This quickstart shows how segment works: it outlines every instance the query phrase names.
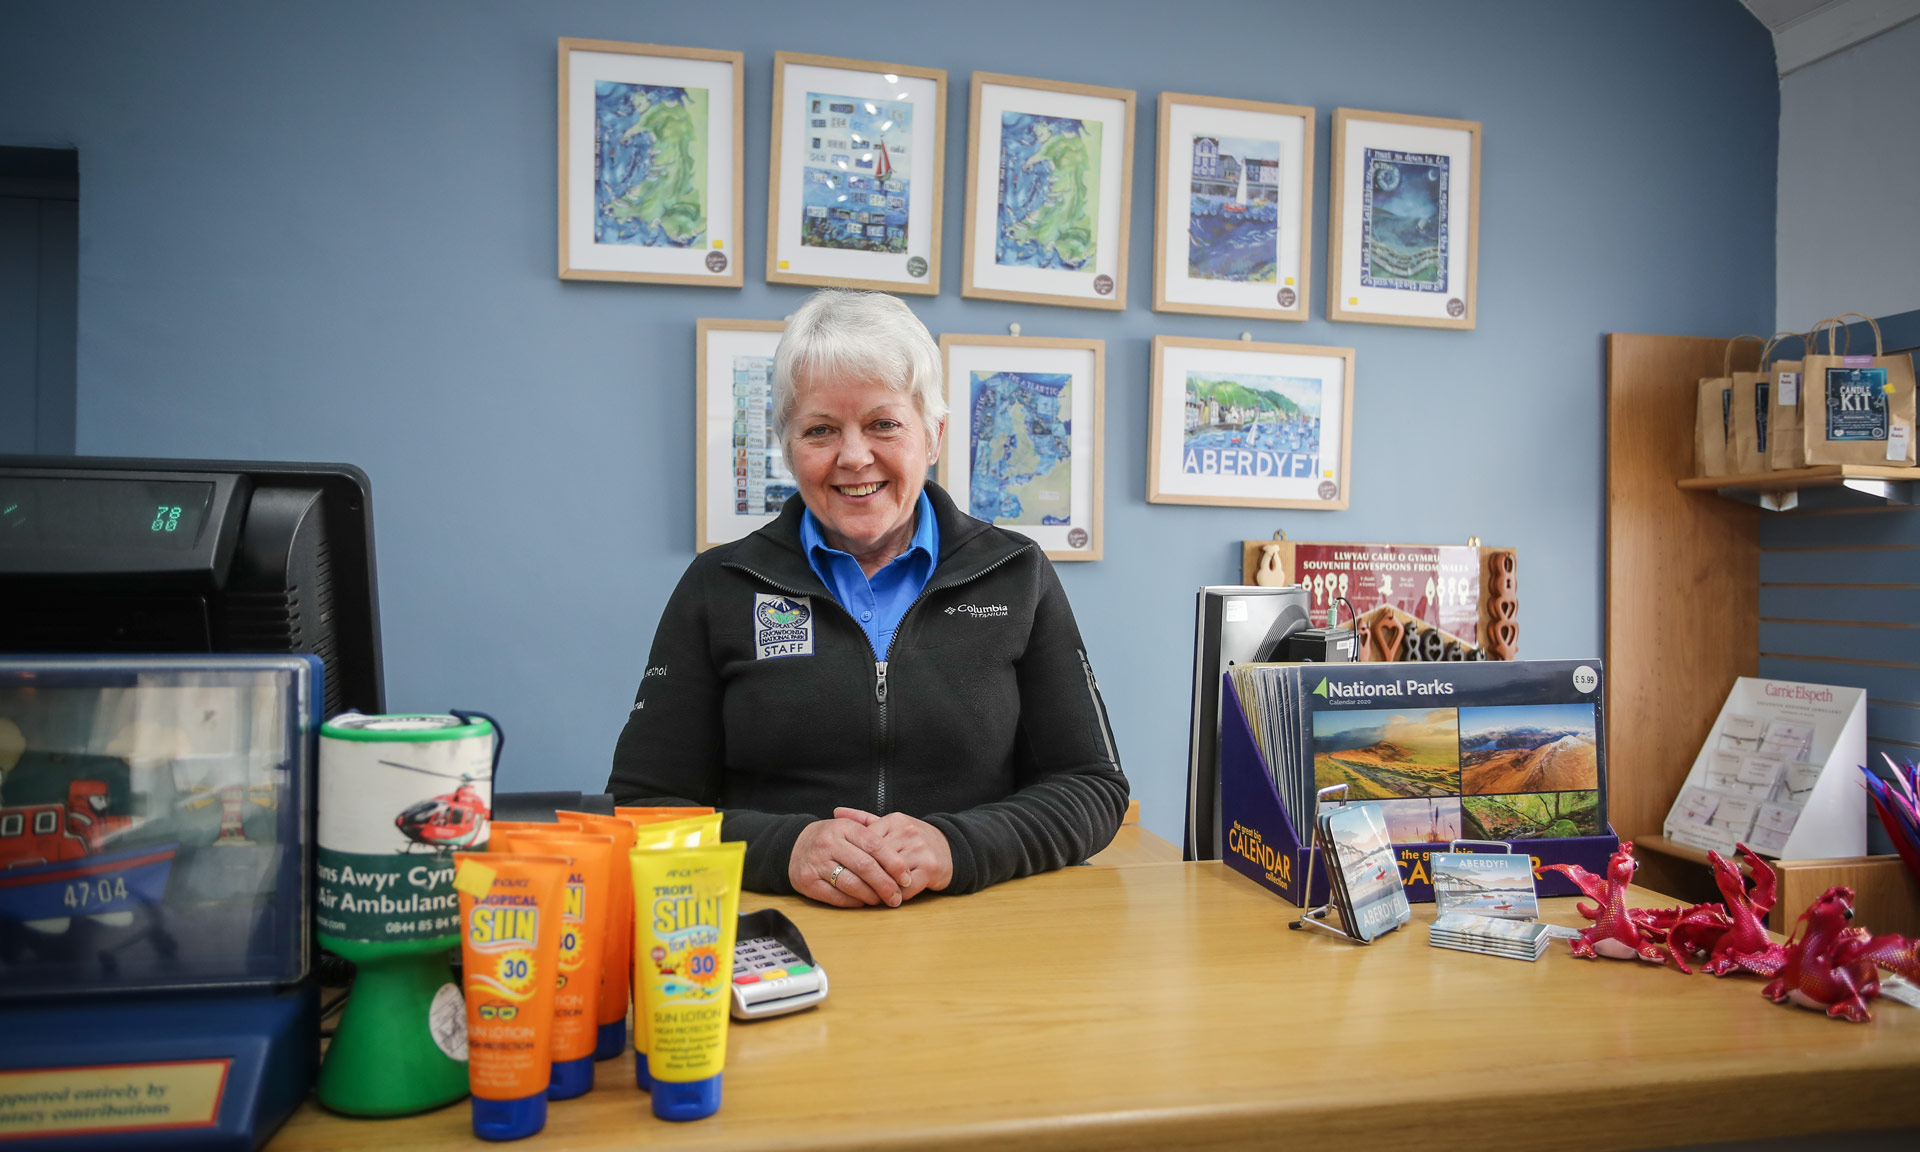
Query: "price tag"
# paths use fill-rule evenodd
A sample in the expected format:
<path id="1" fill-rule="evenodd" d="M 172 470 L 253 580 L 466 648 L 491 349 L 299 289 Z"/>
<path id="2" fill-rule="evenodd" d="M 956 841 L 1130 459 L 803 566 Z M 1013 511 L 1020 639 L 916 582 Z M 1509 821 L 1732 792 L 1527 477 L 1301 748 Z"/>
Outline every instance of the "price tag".
<path id="1" fill-rule="evenodd" d="M 469 858 L 461 861 L 455 875 L 454 886 L 457 890 L 472 896 L 476 899 L 484 899 L 488 894 L 497 875 L 496 870 L 485 864 Z"/>
<path id="2" fill-rule="evenodd" d="M 1886 458 L 1891 461 L 1904 463 L 1908 455 L 1911 436 L 1911 426 L 1905 422 L 1896 421 L 1892 424 L 1887 442 Z"/>
<path id="3" fill-rule="evenodd" d="M 1779 372 L 1777 392 L 1779 406 L 1797 406 L 1798 398 L 1799 372 Z"/>

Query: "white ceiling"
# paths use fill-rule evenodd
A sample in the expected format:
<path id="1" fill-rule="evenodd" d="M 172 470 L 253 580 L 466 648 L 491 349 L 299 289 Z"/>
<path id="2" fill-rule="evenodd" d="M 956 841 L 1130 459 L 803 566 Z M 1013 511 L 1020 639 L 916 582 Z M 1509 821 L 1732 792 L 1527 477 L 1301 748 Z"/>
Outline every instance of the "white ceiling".
<path id="1" fill-rule="evenodd" d="M 1773 32 L 1778 75 L 1783 76 L 1872 37 L 1920 17 L 1920 0 L 1741 0 L 1752 14 Z"/>

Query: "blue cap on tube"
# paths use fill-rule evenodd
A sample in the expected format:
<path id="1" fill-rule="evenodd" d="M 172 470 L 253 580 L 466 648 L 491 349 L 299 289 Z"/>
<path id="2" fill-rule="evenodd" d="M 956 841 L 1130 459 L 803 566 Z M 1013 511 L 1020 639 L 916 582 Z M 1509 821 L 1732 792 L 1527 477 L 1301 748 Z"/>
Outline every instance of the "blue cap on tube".
<path id="1" fill-rule="evenodd" d="M 597 1032 L 596 1047 L 593 1058 L 597 1062 L 619 1057 L 625 1050 L 627 1042 L 626 1025 L 624 1019 L 600 1025 Z"/>
<path id="2" fill-rule="evenodd" d="M 705 1079 L 689 1082 L 654 1081 L 651 1089 L 652 1111 L 657 1118 L 673 1121 L 690 1121 L 708 1117 L 717 1111 L 721 1103 L 723 1073 Z"/>
<path id="3" fill-rule="evenodd" d="M 476 1095 L 471 1098 L 472 1125 L 475 1135 L 483 1139 L 497 1141 L 515 1140 L 531 1136 L 543 1129 L 547 1118 L 547 1097 L 542 1093 L 517 1099 L 505 1100 L 486 1099 Z"/>
<path id="4" fill-rule="evenodd" d="M 589 1056 L 572 1060 L 554 1061 L 551 1066 L 550 1081 L 546 1094 L 548 1100 L 565 1100 L 575 1098 L 585 1094 L 592 1089 L 594 1082 L 593 1058 Z"/>
<path id="5" fill-rule="evenodd" d="M 654 1082 L 650 1075 L 647 1054 L 635 1051 L 635 1077 L 637 1087 L 642 1091 L 650 1091 Z"/>

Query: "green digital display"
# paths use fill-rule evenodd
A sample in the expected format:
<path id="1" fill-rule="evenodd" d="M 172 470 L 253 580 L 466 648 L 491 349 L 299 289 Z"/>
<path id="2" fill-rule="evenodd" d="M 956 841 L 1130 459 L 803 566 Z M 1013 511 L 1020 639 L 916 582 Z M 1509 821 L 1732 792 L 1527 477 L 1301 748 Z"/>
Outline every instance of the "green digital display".
<path id="1" fill-rule="evenodd" d="M 159 551 L 187 551 L 194 547 L 207 520 L 214 484 L 198 481 L 48 477 L 15 477 L 0 479 L 0 550 L 89 549 Z"/>

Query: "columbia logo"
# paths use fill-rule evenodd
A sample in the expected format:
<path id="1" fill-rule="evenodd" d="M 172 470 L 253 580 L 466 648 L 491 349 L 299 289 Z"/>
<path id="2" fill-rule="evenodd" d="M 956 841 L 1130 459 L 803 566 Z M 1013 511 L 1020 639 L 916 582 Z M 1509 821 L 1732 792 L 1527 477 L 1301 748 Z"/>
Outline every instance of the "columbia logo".
<path id="1" fill-rule="evenodd" d="M 947 607 L 944 612 L 949 616 L 964 615 L 979 618 L 1004 617 L 1009 615 L 1008 606 L 1000 604 L 981 605 L 964 603 Z"/>

